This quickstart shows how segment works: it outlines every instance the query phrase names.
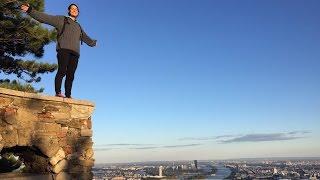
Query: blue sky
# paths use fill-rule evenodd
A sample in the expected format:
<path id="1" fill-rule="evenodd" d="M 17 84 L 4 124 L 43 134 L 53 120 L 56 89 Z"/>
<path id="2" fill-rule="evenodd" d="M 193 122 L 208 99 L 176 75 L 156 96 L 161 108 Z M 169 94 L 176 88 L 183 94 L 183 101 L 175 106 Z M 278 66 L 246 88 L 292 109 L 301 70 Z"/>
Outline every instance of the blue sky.
<path id="1" fill-rule="evenodd" d="M 240 0 L 119 0 L 98 0 L 94 1 L 78 0 L 76 1 L 46 1 L 45 11 L 50 14 L 66 14 L 66 7 L 73 2 L 77 3 L 80 8 L 79 21 L 87 34 L 98 41 L 98 46 L 94 48 L 83 45 L 79 64 L 74 81 L 73 98 L 93 101 L 96 105 L 93 121 L 96 162 L 124 162 L 158 160 L 219 159 L 250 157 L 308 156 L 320 156 L 320 145 L 317 140 L 320 136 L 320 60 L 319 11 L 320 1 L 316 0 Z M 54 94 L 53 82 L 55 74 L 47 74 L 37 86 L 44 86 L 46 94 Z M 46 47 L 45 55 L 40 61 L 56 63 L 55 43 Z"/>

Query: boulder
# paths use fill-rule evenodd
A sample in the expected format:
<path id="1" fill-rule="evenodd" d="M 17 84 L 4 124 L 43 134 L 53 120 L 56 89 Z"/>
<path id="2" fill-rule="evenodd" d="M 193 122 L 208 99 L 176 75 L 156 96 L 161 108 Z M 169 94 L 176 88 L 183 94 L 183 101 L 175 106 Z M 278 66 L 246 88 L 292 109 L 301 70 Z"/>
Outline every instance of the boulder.
<path id="1" fill-rule="evenodd" d="M 38 147 L 43 154 L 50 158 L 57 154 L 57 153 L 59 150 L 60 149 L 58 139 L 54 137 L 50 136 L 44 136 L 40 137 L 37 137 L 34 143 L 35 146 Z"/>
<path id="2" fill-rule="evenodd" d="M 68 161 L 64 159 L 62 160 L 54 166 L 52 170 L 53 170 L 53 172 L 57 174 L 64 170 L 68 169 Z"/>
<path id="3" fill-rule="evenodd" d="M 57 153 L 57 154 L 52 157 L 51 157 L 49 161 L 51 165 L 56 165 L 58 162 L 66 157 L 65 153 L 62 148 L 60 148 Z"/>

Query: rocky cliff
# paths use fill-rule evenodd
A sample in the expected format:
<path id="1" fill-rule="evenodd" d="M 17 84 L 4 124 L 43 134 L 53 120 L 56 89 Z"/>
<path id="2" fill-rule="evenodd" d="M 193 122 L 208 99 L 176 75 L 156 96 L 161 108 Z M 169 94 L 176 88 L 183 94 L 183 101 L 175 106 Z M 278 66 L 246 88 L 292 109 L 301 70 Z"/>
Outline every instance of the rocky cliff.
<path id="1" fill-rule="evenodd" d="M 20 157 L 25 166 L 25 171 L 33 173 L 47 173 L 51 174 L 58 179 L 92 179 L 91 169 L 94 164 L 93 154 L 92 129 L 92 123 L 91 118 L 94 108 L 94 104 L 90 102 L 78 100 L 55 97 L 38 94 L 21 92 L 0 88 L 0 150 L 1 154 L 11 152 Z"/>

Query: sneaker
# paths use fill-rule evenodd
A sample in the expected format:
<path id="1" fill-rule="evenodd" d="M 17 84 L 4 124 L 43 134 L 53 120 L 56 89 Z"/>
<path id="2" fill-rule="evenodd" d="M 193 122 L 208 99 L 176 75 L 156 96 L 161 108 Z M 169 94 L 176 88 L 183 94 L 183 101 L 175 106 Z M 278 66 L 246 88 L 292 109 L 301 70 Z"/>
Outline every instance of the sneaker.
<path id="1" fill-rule="evenodd" d="M 59 97 L 60 97 L 64 98 L 65 96 L 63 94 L 59 93 L 54 96 Z"/>

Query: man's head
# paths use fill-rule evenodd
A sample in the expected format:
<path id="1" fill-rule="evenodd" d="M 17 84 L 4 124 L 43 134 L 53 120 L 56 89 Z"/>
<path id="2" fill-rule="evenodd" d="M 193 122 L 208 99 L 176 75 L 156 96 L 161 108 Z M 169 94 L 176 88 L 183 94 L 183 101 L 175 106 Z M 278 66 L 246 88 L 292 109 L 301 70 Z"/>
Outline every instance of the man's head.
<path id="1" fill-rule="evenodd" d="M 68 15 L 72 17 L 77 18 L 79 14 L 79 9 L 77 5 L 75 4 L 70 4 L 68 8 Z"/>

